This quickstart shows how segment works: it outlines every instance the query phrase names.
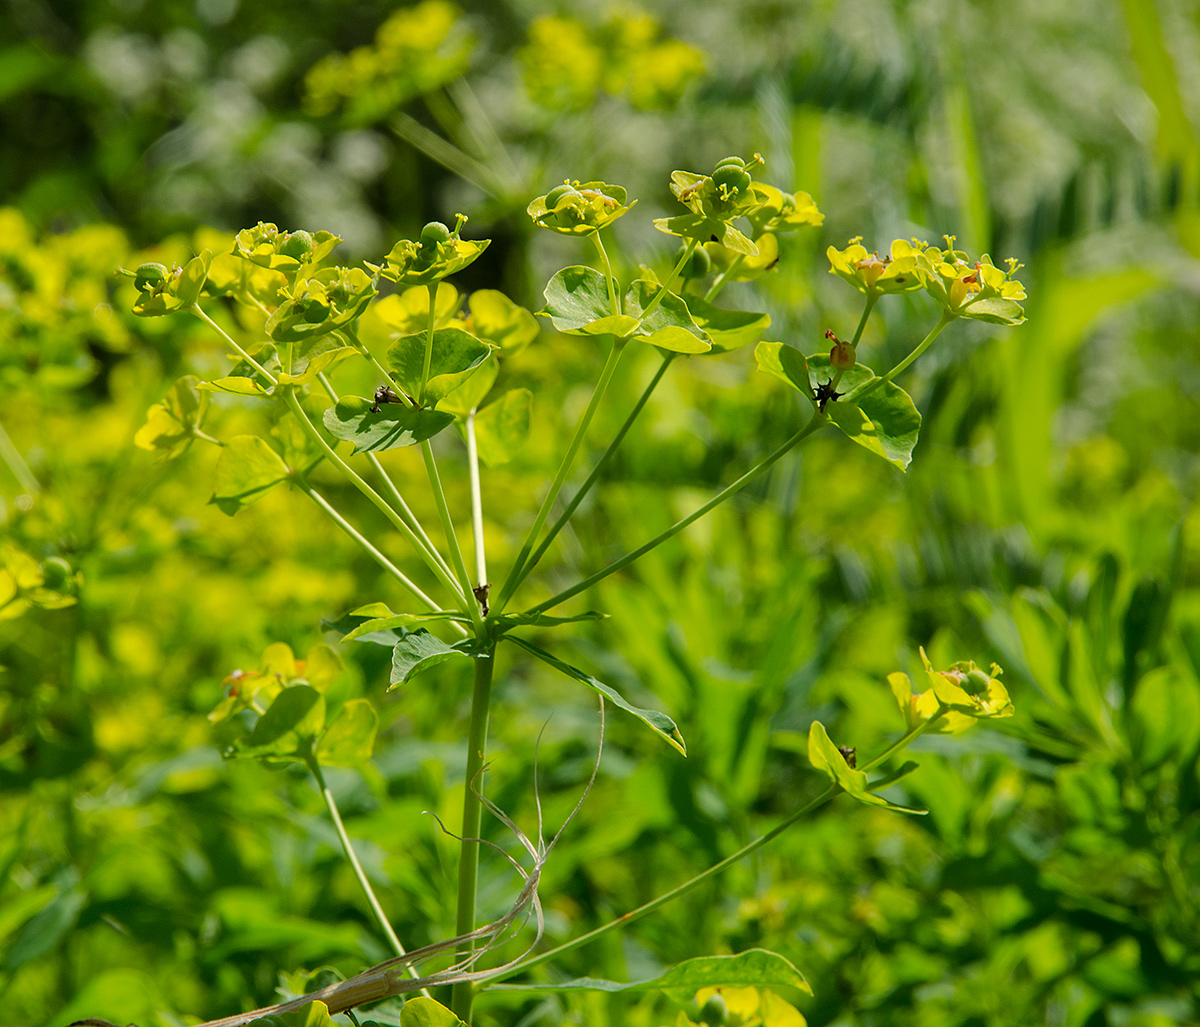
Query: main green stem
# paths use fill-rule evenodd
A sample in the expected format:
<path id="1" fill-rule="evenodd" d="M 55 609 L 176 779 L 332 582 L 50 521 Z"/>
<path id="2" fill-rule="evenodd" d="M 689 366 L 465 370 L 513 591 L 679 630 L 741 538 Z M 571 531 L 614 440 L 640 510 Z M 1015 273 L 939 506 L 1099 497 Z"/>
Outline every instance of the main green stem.
<path id="1" fill-rule="evenodd" d="M 430 443 L 424 440 L 420 445 L 427 472 L 453 564 L 457 574 L 464 599 L 463 612 L 470 617 L 477 633 L 483 632 L 483 624 L 479 604 L 474 595 L 455 529 Z"/>
<path id="2" fill-rule="evenodd" d="M 702 506 L 642 546 L 617 560 L 575 585 L 529 609 L 526 613 L 533 615 L 541 613 L 586 590 L 605 578 L 628 565 L 685 529 L 710 511 L 730 498 L 768 469 L 790 450 L 828 423 L 827 416 L 818 412 L 813 414 L 808 423 L 774 451 Z"/>
<path id="3" fill-rule="evenodd" d="M 471 933 L 475 928 L 478 856 L 482 806 L 479 796 L 483 790 L 482 770 L 485 760 L 494 659 L 494 645 L 490 650 L 475 660 L 475 671 L 470 716 L 460 852 L 456 923 L 456 935 Z M 471 982 L 462 982 L 452 987 L 451 1010 L 469 1024 L 474 992 Z M 463 944 L 458 954 L 463 959 L 474 950 L 474 941 Z"/>
<path id="4" fill-rule="evenodd" d="M 400 956 L 407 955 L 406 950 L 395 933 L 371 886 L 363 868 L 354 850 L 331 791 L 325 782 L 319 762 L 314 754 L 305 761 L 316 780 L 336 829 L 345 854 L 351 865 L 366 898 L 379 924 L 396 954 Z M 409 965 L 406 970 L 414 979 L 419 977 L 419 973 L 414 966 Z M 427 997 L 431 997 L 427 989 L 421 988 L 421 993 Z"/>
<path id="5" fill-rule="evenodd" d="M 493 613 L 501 612 L 511 597 L 521 577 L 521 573 L 554 503 L 560 493 L 590 424 L 606 391 L 627 341 L 621 338 L 615 338 L 588 405 L 579 423 L 550 488 L 540 507 L 515 561 L 493 606 Z"/>
<path id="6" fill-rule="evenodd" d="M 514 592 L 536 566 L 556 537 L 565 526 L 582 501 L 598 480 L 601 473 L 657 387 L 672 362 L 679 354 L 672 352 L 666 352 L 658 369 L 610 444 L 557 520 L 551 527 L 542 541 L 524 565 L 512 586 Z"/>
<path id="7" fill-rule="evenodd" d="M 464 421 L 468 459 L 469 482 L 471 493 L 473 539 L 477 582 L 480 587 L 487 586 L 486 550 L 485 550 L 481 487 L 477 441 L 475 427 L 475 412 L 473 409 Z"/>
<path id="8" fill-rule="evenodd" d="M 421 383 L 417 399 L 419 404 L 424 404 L 427 385 L 430 374 L 436 318 L 436 296 L 439 284 L 435 282 L 427 286 L 429 298 L 429 311 L 426 342 Z"/>

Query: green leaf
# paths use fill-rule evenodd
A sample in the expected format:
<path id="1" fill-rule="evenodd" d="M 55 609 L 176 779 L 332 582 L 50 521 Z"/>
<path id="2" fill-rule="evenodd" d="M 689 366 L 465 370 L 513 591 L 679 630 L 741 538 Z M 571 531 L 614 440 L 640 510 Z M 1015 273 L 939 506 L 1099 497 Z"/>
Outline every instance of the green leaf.
<path id="1" fill-rule="evenodd" d="M 908 467 L 919 435 L 921 417 L 908 394 L 893 383 L 887 381 L 856 402 L 845 397 L 828 403 L 825 412 L 830 418 L 849 438 L 903 470 Z M 876 376 L 864 365 L 859 364 L 845 372 L 838 390 L 848 392 L 874 380 Z M 807 358 L 811 381 L 815 384 L 832 377 L 828 354 L 815 354 Z"/>
<path id="2" fill-rule="evenodd" d="M 76 884 L 72 871 L 60 875 L 63 879 L 60 885 L 65 887 L 58 896 L 26 922 L 17 933 L 1 965 L 5 971 L 11 971 L 50 952 L 72 928 L 86 902 L 87 896 Z"/>
<path id="3" fill-rule="evenodd" d="M 714 353 L 728 352 L 758 341 L 772 322 L 769 314 L 723 309 L 698 296 L 684 296 L 683 298 L 696 325 L 708 335 Z"/>
<path id="4" fill-rule="evenodd" d="M 451 645 L 446 644 L 425 629 L 405 633 L 394 648 L 389 689 L 406 682 L 415 674 L 447 661 L 461 657 L 490 658 L 487 653 L 479 651 L 479 643 L 474 639 L 464 639 Z"/>
<path id="5" fill-rule="evenodd" d="M 236 756 L 262 757 L 285 761 L 302 758 L 324 726 L 325 702 L 320 692 L 308 685 L 293 685 L 283 688 L 259 719 L 250 733 L 236 743 L 232 754 Z"/>
<path id="6" fill-rule="evenodd" d="M 438 409 L 464 418 L 481 403 L 490 391 L 499 372 L 499 362 L 493 353 L 487 358 L 465 382 L 450 392 L 438 402 Z"/>
<path id="7" fill-rule="evenodd" d="M 453 620 L 466 623 L 467 619 L 459 615 L 443 612 L 424 614 L 393 614 L 389 613 L 385 616 L 372 618 L 363 620 L 343 637 L 343 642 L 362 639 L 372 634 L 384 632 L 397 627 L 407 628 L 415 625 Z M 398 641 L 401 635 L 396 634 L 387 644 L 391 645 Z M 360 611 L 354 611 L 349 617 L 356 619 Z M 379 607 L 383 604 L 371 604 Z"/>
<path id="8" fill-rule="evenodd" d="M 429 376 L 424 395 L 427 404 L 434 404 L 461 385 L 488 356 L 491 351 L 489 345 L 459 328 L 441 328 L 434 331 Z M 397 383 L 411 396 L 417 397 L 421 390 L 427 339 L 425 332 L 399 338 L 388 350 L 387 359 L 389 367 L 393 369 Z"/>
<path id="9" fill-rule="evenodd" d="M 194 430 L 202 423 L 208 405 L 209 395 L 198 391 L 198 378 L 190 375 L 182 378 L 173 384 L 162 401 L 150 407 L 147 412 L 147 421 L 134 436 L 134 445 L 147 450 L 165 450 L 172 459 L 186 450 L 194 439 Z"/>
<path id="10" fill-rule="evenodd" d="M 683 755 L 686 756 L 686 744 L 674 720 L 665 713 L 634 707 L 612 688 L 586 673 L 560 660 L 527 640 L 511 635 L 505 635 L 507 639 L 566 675 L 589 686 L 619 707 L 639 718 Z"/>
<path id="11" fill-rule="evenodd" d="M 881 778 L 871 782 L 868 787 L 870 791 L 879 791 L 891 786 L 908 776 L 920 767 L 915 761 L 906 761 L 900 767 Z"/>
<path id="12" fill-rule="evenodd" d="M 252 378 L 243 376 L 227 376 L 213 381 L 200 383 L 197 387 L 201 390 L 244 396 L 269 396 L 271 391 L 262 386 Z"/>
<path id="13" fill-rule="evenodd" d="M 975 301 L 960 310 L 960 315 L 964 317 L 1002 325 L 1018 325 L 1026 321 L 1023 308 L 1016 302 L 1010 299 L 994 297 Z"/>
<path id="14" fill-rule="evenodd" d="M 369 700 L 360 698 L 347 701 L 321 737 L 316 750 L 317 759 L 322 765 L 339 766 L 356 766 L 371 758 L 378 725 L 378 715 Z"/>
<path id="15" fill-rule="evenodd" d="M 845 758 L 829 738 L 825 729 L 819 721 L 813 721 L 809 732 L 808 751 L 809 759 L 815 769 L 825 772 L 835 784 L 857 801 L 870 805 L 880 806 L 900 812 L 922 815 L 928 811 L 905 808 L 894 804 L 870 791 L 866 773 L 850 767 Z"/>
<path id="16" fill-rule="evenodd" d="M 468 1027 L 449 1009 L 431 998 L 417 997 L 406 1001 L 401 1013 L 401 1027 Z"/>
<path id="17" fill-rule="evenodd" d="M 324 372 L 337 362 L 356 353 L 355 349 L 346 345 L 334 334 L 327 333 L 292 344 L 291 371 L 278 373 L 277 379 L 282 384 L 305 384 L 315 379 L 318 374 Z M 280 348 L 286 354 L 285 343 Z"/>
<path id="18" fill-rule="evenodd" d="M 759 342 L 755 350 L 755 357 L 758 369 L 779 379 L 801 392 L 815 403 L 815 392 L 811 383 L 808 366 L 804 356 L 795 348 L 779 342 Z"/>
<path id="19" fill-rule="evenodd" d="M 631 285 L 624 298 L 625 311 L 641 320 L 636 334 L 651 344 L 675 352 L 686 354 L 707 353 L 712 349 L 707 334 L 696 324 L 684 300 L 676 294 L 668 291 L 655 309 L 644 320 L 642 314 L 662 288 L 659 283 L 640 278 Z"/>
<path id="20" fill-rule="evenodd" d="M 373 452 L 413 445 L 432 437 L 454 422 L 454 415 L 446 411 L 430 409 L 418 409 L 395 403 L 380 404 L 377 411 L 372 411 L 373 402 L 361 397 L 345 396 L 338 400 L 336 405 L 327 409 L 323 416 L 323 424 L 332 436 L 354 443 L 354 453 Z"/>
<path id="21" fill-rule="evenodd" d="M 549 317 L 555 329 L 565 334 L 584 335 L 612 334 L 623 338 L 637 328 L 637 319 L 626 315 L 613 315 L 604 276 L 593 268 L 577 265 L 562 269 L 552 277 L 543 293 L 547 305 L 538 313 Z"/>
<path id="22" fill-rule="evenodd" d="M 717 242 L 738 253 L 752 257 L 757 256 L 759 252 L 758 247 L 749 239 L 730 224 L 717 218 L 701 214 L 686 214 L 663 219 L 655 219 L 653 223 L 658 230 L 674 235 L 696 240 L 701 243 Z"/>
<path id="23" fill-rule="evenodd" d="M 183 307 L 190 307 L 196 303 L 208 274 L 208 270 L 212 260 L 212 252 L 206 248 L 201 254 L 192 258 L 184 267 L 176 285 L 176 294 Z"/>
<path id="24" fill-rule="evenodd" d="M 314 1001 L 297 1009 L 258 1018 L 248 1023 L 244 1027 L 335 1027 L 326 1004 L 320 1001 Z"/>
<path id="25" fill-rule="evenodd" d="M 279 455 L 260 437 L 249 435 L 241 435 L 230 439 L 223 449 L 216 468 L 216 482 L 213 497 L 209 500 L 230 516 L 261 498 L 267 491 L 288 478 L 290 470 Z"/>
<path id="26" fill-rule="evenodd" d="M 651 990 L 678 990 L 690 994 L 704 987 L 791 987 L 812 994 L 811 987 L 798 969 L 784 957 L 765 949 L 752 949 L 739 954 L 693 958 L 677 964 L 655 977 L 627 983 L 591 978 L 582 978 L 558 984 L 491 985 L 488 990 L 522 990 L 542 992 L 585 989 L 609 992 Z"/>
<path id="27" fill-rule="evenodd" d="M 524 625 L 547 627 L 559 626 L 564 624 L 605 619 L 611 615 L 596 611 L 587 611 L 580 614 L 564 617 L 560 617 L 544 614 L 527 614 L 523 613 L 503 614 L 496 620 L 506 630 L 512 627 Z"/>
<path id="28" fill-rule="evenodd" d="M 497 290 L 483 289 L 471 293 L 468 302 L 471 317 L 470 326 L 474 334 L 501 349 L 505 356 L 512 356 L 524 349 L 536 338 L 540 330 L 539 325 L 531 313 Z"/>
<path id="29" fill-rule="evenodd" d="M 512 389 L 479 412 L 475 419 L 475 430 L 479 458 L 489 467 L 496 467 L 511 461 L 529 436 L 532 394 L 527 388 Z"/>

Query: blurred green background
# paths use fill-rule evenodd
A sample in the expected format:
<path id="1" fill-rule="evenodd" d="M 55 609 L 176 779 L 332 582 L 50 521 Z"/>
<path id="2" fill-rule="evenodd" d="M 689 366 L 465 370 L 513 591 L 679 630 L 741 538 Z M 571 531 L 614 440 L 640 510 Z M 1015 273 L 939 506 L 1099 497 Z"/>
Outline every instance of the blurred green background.
<path id="1" fill-rule="evenodd" d="M 1200 16 L 1181 0 L 863 0 L 662 2 L 641 8 L 349 0 L 4 0 L 0 20 L 0 534 L 9 571 L 61 556 L 79 576 L 77 605 L 0 609 L 0 1006 L 10 1025 L 60 1025 L 85 1016 L 171 1027 L 274 1001 L 281 974 L 329 964 L 348 974 L 387 955 L 311 784 L 302 774 L 221 762 L 206 717 L 231 669 L 253 667 L 273 640 L 305 652 L 346 609 L 404 597 L 297 492 L 278 491 L 232 519 L 207 504 L 215 453 L 196 447 L 174 462 L 132 447 L 146 410 L 180 374 L 220 374 L 226 358 L 198 323 L 132 317 L 115 266 L 182 255 L 261 219 L 344 236 L 341 259 L 376 258 L 428 220 L 462 210 L 492 246 L 459 286 L 500 288 L 535 310 L 547 275 L 581 256 L 573 243 L 533 235 L 524 204 L 566 176 L 623 183 L 641 204 L 615 227 L 625 272 L 673 256 L 648 219 L 670 208 L 669 172 L 760 150 L 769 182 L 813 194 L 826 224 L 788 239 L 777 270 L 725 293 L 723 303 L 771 313 L 770 337 L 815 351 L 824 330 L 853 331 L 857 297 L 826 273 L 825 247 L 858 235 L 882 252 L 894 237 L 956 235 L 963 248 L 1021 259 L 1030 296 L 1026 326 L 954 325 L 907 379 L 926 422 L 907 476 L 830 435 L 789 456 L 739 498 L 584 599 L 613 616 L 575 636 L 574 655 L 635 701 L 672 710 L 691 746 L 686 761 L 615 716 L 598 786 L 543 875 L 548 939 L 559 942 L 667 889 L 766 829 L 820 788 L 801 743 L 814 717 L 866 752 L 902 727 L 884 679 L 927 647 L 936 666 L 964 657 L 1003 665 L 1018 716 L 960 737 L 922 739 L 907 795 L 931 813 L 911 820 L 838 801 L 696 895 L 565 959 L 555 974 L 633 979 L 689 956 L 768 946 L 804 970 L 816 995 L 791 997 L 813 1025 L 1156 1027 L 1200 1022 L 1200 576 L 1193 509 L 1200 415 Z M 385 724 L 369 767 L 328 774 L 399 936 L 413 946 L 452 935 L 456 847 L 422 810 L 453 816 L 461 802 L 468 681 L 455 665 L 386 697 L 388 650 L 354 643 L 332 697 L 370 696 Z M 536 584 L 548 595 L 660 530 L 789 435 L 804 411 L 742 353 L 676 364 Z M 547 718 L 540 783 L 552 825 L 566 815 L 588 773 L 597 725 L 588 694 L 525 663 L 501 663 L 490 794 L 523 825 L 532 823 L 532 740 Z M 510 560 L 601 364 L 594 347 L 547 331 L 510 368 L 535 394 L 534 433 L 517 461 L 484 477 L 490 561 Z M 664 1026 L 678 1010 L 662 996 L 537 996 L 509 991 L 479 998 L 476 1023 Z M 879 369 L 906 353 L 937 316 L 920 295 L 881 304 L 859 355 Z M 623 362 L 588 444 L 602 449 L 657 364 L 645 352 Z M 321 471 L 316 479 L 416 577 L 401 539 L 343 483 Z M 499 857 L 484 862 L 482 915 L 503 911 L 519 888 Z M 215 403 L 221 433 L 265 428 L 252 404 Z M 407 451 L 391 457 L 420 515 L 433 515 Z M 445 448 L 455 510 L 467 509 L 460 451 Z"/>

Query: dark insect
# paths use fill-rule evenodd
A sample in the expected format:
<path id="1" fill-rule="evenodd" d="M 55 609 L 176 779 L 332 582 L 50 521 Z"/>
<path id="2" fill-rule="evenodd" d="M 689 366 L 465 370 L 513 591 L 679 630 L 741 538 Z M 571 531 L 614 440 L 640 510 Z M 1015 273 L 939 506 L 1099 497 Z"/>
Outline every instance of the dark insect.
<path id="1" fill-rule="evenodd" d="M 490 583 L 485 583 L 473 588 L 473 593 L 475 597 L 480 604 L 483 615 L 487 617 L 489 610 L 488 598 L 490 587 Z"/>
<path id="2" fill-rule="evenodd" d="M 380 412 L 380 404 L 389 403 L 401 403 L 402 401 L 390 387 L 386 386 L 379 386 L 376 390 L 374 396 L 374 402 L 369 412 L 376 413 Z"/>
<path id="3" fill-rule="evenodd" d="M 842 746 L 838 746 L 838 751 L 840 752 L 848 766 L 852 769 L 856 769 L 856 764 L 857 760 L 856 753 L 856 749 L 852 747 Z"/>
<path id="4" fill-rule="evenodd" d="M 829 401 L 836 401 L 842 394 L 837 392 L 833 387 L 832 380 L 818 384 L 816 391 L 815 396 L 820 412 L 824 413 L 826 405 Z"/>

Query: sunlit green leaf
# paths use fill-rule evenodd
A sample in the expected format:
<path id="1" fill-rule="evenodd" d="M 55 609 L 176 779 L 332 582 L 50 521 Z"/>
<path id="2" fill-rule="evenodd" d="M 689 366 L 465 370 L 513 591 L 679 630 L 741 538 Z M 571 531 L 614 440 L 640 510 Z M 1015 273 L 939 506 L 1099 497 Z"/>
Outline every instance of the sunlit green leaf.
<path id="1" fill-rule="evenodd" d="M 809 759 L 815 769 L 825 772 L 833 782 L 853 798 L 865 804 L 881 806 L 900 812 L 923 814 L 928 811 L 905 808 L 894 804 L 870 791 L 866 773 L 850 767 L 846 758 L 832 742 L 822 724 L 814 720 L 810 728 L 808 750 Z"/>
<path id="2" fill-rule="evenodd" d="M 369 700 L 360 698 L 347 701 L 321 737 L 316 750 L 317 759 L 322 765 L 341 766 L 355 766 L 364 762 L 371 757 L 378 725 L 378 715 Z"/>
<path id="3" fill-rule="evenodd" d="M 325 701 L 320 692 L 308 685 L 292 685 L 281 690 L 272 703 L 258 720 L 251 732 L 236 744 L 233 754 L 240 756 L 292 759 L 303 758 L 324 726 L 325 714 Z"/>
<path id="4" fill-rule="evenodd" d="M 815 393 L 812 385 L 806 360 L 800 351 L 782 342 L 758 342 L 755 351 L 755 356 L 758 369 L 779 379 L 801 392 L 815 403 Z"/>
<path id="5" fill-rule="evenodd" d="M 713 352 L 726 352 L 743 347 L 760 339 L 772 322 L 769 314 L 720 308 L 698 296 L 684 296 L 684 300 L 695 324 L 708 336 Z"/>
<path id="6" fill-rule="evenodd" d="M 857 401 L 846 397 L 827 403 L 825 413 L 849 438 L 903 470 L 908 467 L 919 435 L 921 417 L 908 394 L 892 382 L 884 382 Z M 838 392 L 848 393 L 875 380 L 874 374 L 863 365 L 857 364 L 844 373 Z M 810 381 L 814 385 L 831 379 L 833 373 L 827 353 L 807 356 Z"/>
<path id="7" fill-rule="evenodd" d="M 417 997 L 405 1002 L 401 1015 L 401 1027 L 468 1027 L 449 1009 L 431 998 Z"/>
<path id="8" fill-rule="evenodd" d="M 546 305 L 539 313 L 549 317 L 555 329 L 565 334 L 584 335 L 611 334 L 624 337 L 637 327 L 637 319 L 627 315 L 613 315 L 604 276 L 594 269 L 586 266 L 577 265 L 562 269 L 551 278 L 544 291 Z"/>
<path id="9" fill-rule="evenodd" d="M 354 443 L 354 453 L 380 451 L 413 445 L 432 437 L 454 422 L 454 414 L 430 408 L 418 409 L 397 403 L 381 403 L 376 411 L 372 411 L 373 402 L 357 396 L 344 396 L 323 414 L 323 423 L 332 436 Z"/>
<path id="10" fill-rule="evenodd" d="M 532 393 L 526 388 L 511 390 L 481 410 L 475 417 L 475 430 L 479 458 L 489 467 L 499 466 L 511 461 L 528 437 L 532 403 Z"/>
<path id="11" fill-rule="evenodd" d="M 683 299 L 674 293 L 668 291 L 648 316 L 643 318 L 643 314 L 663 288 L 656 282 L 640 279 L 633 283 L 624 298 L 625 312 L 640 319 L 637 335 L 649 343 L 670 351 L 686 354 L 706 353 L 712 348 L 707 335 L 696 323 Z"/>
<path id="12" fill-rule="evenodd" d="M 415 674 L 450 660 L 462 657 L 475 658 L 490 658 L 487 653 L 480 651 L 479 644 L 475 639 L 464 639 L 451 645 L 443 642 L 424 628 L 404 633 L 393 649 L 391 688 L 406 682 Z"/>
<path id="13" fill-rule="evenodd" d="M 277 453 L 261 437 L 242 435 L 230 439 L 222 450 L 216 469 L 216 482 L 211 502 L 230 515 L 260 499 L 266 492 L 288 478 L 290 470 Z"/>
<path id="14" fill-rule="evenodd" d="M 490 354 L 485 360 L 463 383 L 451 391 L 438 402 L 438 409 L 452 413 L 460 417 L 465 417 L 483 401 L 490 391 L 499 372 L 499 362 L 494 354 Z"/>
<path id="15" fill-rule="evenodd" d="M 459 328 L 444 328 L 434 331 L 429 376 L 424 395 L 426 404 L 434 404 L 465 382 L 468 378 L 486 359 L 491 351 L 488 345 Z M 420 395 L 426 353 L 427 337 L 424 332 L 403 337 L 392 344 L 388 351 L 387 360 L 397 382 L 414 399 Z"/>

